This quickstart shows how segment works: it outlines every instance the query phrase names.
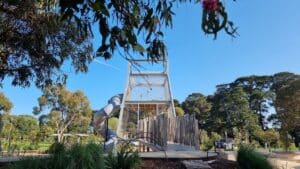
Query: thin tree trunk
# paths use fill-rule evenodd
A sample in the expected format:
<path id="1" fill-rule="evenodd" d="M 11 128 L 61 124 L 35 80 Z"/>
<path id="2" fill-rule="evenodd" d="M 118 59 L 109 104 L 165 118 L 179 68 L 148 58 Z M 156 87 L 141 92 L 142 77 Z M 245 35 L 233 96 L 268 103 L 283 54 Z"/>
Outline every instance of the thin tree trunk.
<path id="1" fill-rule="evenodd" d="M 59 140 L 56 140 L 60 143 L 63 142 L 63 131 L 59 131 L 61 130 L 57 131 L 57 139 Z"/>
<path id="2" fill-rule="evenodd" d="M 60 142 L 63 142 L 63 137 L 64 137 L 63 133 L 64 132 L 60 133 Z"/>
<path id="3" fill-rule="evenodd" d="M 60 144 L 61 139 L 60 141 L 60 135 L 58 131 L 57 134 L 57 140 Z"/>

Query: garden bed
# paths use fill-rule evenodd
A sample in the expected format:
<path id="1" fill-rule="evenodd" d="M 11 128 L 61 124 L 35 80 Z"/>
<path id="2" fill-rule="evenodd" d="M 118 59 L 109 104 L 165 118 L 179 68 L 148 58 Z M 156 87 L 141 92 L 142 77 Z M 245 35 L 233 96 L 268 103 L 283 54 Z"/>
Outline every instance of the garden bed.
<path id="1" fill-rule="evenodd" d="M 161 159 L 144 159 L 142 162 L 142 167 L 141 165 L 140 169 L 184 169 L 186 168 L 182 165 L 181 160 L 171 159 L 173 160 Z M 231 161 L 221 158 L 217 158 L 213 162 L 209 164 L 212 168 L 213 169 L 237 169 L 237 163 L 233 161 Z"/>
<path id="2" fill-rule="evenodd" d="M 151 158 L 153 159 L 142 159 L 142 163 L 140 169 L 186 169 L 181 162 L 182 162 L 182 159 L 163 159 L 159 158 L 155 159 Z M 237 169 L 237 163 L 233 161 L 231 161 L 221 158 L 210 158 L 206 159 L 202 159 L 202 160 L 207 161 L 211 161 L 211 163 L 209 164 L 212 168 L 213 169 Z M 0 164 L 0 169 L 7 169 L 9 162 L 3 162 L 1 163 Z"/>

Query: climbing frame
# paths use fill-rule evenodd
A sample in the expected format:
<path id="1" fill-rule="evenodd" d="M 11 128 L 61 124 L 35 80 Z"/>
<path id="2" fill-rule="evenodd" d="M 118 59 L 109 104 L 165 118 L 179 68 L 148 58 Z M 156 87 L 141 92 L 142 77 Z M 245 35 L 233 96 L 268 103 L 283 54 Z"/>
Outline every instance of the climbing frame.
<path id="1" fill-rule="evenodd" d="M 155 63 L 151 63 L 149 67 L 149 60 L 129 60 L 128 77 L 121 106 L 119 118 L 119 122 L 117 132 L 118 136 L 124 138 L 129 138 L 137 133 L 137 127 L 140 120 L 145 118 L 152 117 L 162 114 L 166 114 L 169 116 L 175 117 L 175 112 L 172 95 L 170 87 L 170 83 L 167 60 L 159 60 Z M 148 67 L 143 65 L 147 65 L 148 63 Z M 153 70 L 149 71 L 149 68 Z"/>

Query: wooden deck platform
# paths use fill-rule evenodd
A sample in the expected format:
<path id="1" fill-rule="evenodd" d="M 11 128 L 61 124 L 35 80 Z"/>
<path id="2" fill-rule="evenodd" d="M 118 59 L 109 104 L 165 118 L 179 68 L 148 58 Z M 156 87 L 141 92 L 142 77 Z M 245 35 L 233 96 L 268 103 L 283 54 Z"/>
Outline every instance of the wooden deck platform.
<path id="1" fill-rule="evenodd" d="M 207 157 L 207 153 L 203 151 L 159 151 L 155 152 L 143 152 L 139 153 L 139 156 L 143 159 L 159 159 L 159 158 L 163 159 L 167 158 L 168 159 L 202 159 Z M 6 163 L 18 161 L 22 159 L 27 156 L 38 158 L 44 158 L 49 156 L 49 154 L 37 154 L 33 155 L 19 156 L 1 157 L 0 160 L 0 164 L 2 163 Z M 211 152 L 209 152 L 208 157 L 213 157 L 217 156 L 217 153 Z M 105 153 L 104 156 L 106 155 Z"/>
<path id="2" fill-rule="evenodd" d="M 207 153 L 203 151 L 161 151 L 157 152 L 143 152 L 139 153 L 140 157 L 144 159 L 156 159 L 160 158 L 177 159 L 202 159 L 207 157 Z M 211 152 L 209 152 L 208 157 L 213 157 L 217 156 L 217 153 Z"/>

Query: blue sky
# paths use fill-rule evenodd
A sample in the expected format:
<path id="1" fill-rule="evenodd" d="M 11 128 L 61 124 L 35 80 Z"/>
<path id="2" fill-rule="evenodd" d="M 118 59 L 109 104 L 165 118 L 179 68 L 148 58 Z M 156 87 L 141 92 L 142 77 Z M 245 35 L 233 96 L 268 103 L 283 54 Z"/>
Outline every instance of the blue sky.
<path id="1" fill-rule="evenodd" d="M 213 94 L 216 85 L 230 82 L 241 76 L 273 74 L 282 71 L 288 71 L 300 74 L 300 13 L 298 8 L 300 5 L 300 0 L 250 0 L 238 0 L 235 3 L 230 0 L 226 0 L 226 6 L 230 17 L 239 28 L 240 37 L 233 39 L 224 33 L 219 34 L 217 40 L 213 40 L 213 37 L 204 35 L 200 28 L 201 20 L 201 6 L 193 4 L 182 4 L 174 8 L 176 14 L 173 21 L 173 29 L 167 30 L 165 34 L 165 40 L 168 48 L 170 67 L 170 74 L 173 96 L 182 102 L 191 92 L 200 92 L 206 94 Z M 70 73 L 67 88 L 73 91 L 79 89 L 83 91 L 89 98 L 93 109 L 99 109 L 104 106 L 109 98 L 114 95 L 123 92 L 127 75 L 127 62 L 117 55 L 108 61 L 99 60 L 118 68 L 117 69 L 94 62 L 90 65 L 89 72 L 85 74 L 78 74 Z M 37 105 L 37 97 L 42 93 L 33 86 L 29 88 L 11 87 L 9 78 L 4 81 L 3 93 L 14 103 L 13 114 L 31 114 L 33 106 Z M 94 40 L 95 49 L 99 43 L 99 38 L 97 35 Z"/>

